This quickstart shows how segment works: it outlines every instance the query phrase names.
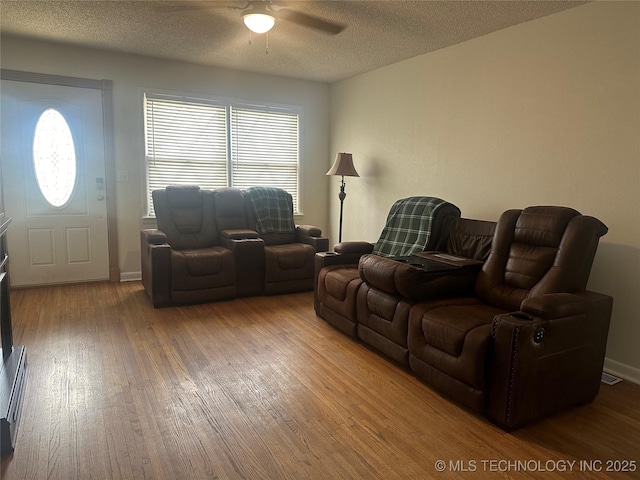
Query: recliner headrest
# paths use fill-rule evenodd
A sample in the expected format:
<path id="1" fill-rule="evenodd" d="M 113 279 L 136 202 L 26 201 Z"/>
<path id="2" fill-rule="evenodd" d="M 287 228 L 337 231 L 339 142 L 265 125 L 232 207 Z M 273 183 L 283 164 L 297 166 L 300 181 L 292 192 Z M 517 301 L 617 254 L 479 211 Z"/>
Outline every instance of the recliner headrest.
<path id="1" fill-rule="evenodd" d="M 581 215 L 578 211 L 565 207 L 543 207 L 529 207 L 524 209 L 521 213 L 516 223 L 514 234 L 514 242 L 544 247 L 558 247 L 566 229 L 572 218 Z"/>
<path id="2" fill-rule="evenodd" d="M 202 205 L 200 186 L 190 185 L 188 186 L 167 186 L 166 189 L 168 203 L 171 208 L 195 208 L 203 206 Z"/>

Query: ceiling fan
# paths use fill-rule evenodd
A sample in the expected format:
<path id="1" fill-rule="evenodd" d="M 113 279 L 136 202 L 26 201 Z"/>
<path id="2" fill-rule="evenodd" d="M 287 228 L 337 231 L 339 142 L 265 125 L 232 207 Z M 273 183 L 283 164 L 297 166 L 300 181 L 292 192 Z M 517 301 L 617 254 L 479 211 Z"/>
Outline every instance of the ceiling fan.
<path id="1" fill-rule="evenodd" d="M 240 11 L 241 18 L 248 29 L 257 34 L 265 33 L 271 30 L 277 21 L 282 20 L 313 29 L 328 35 L 335 35 L 344 30 L 345 26 L 314 16 L 287 8 L 286 3 L 274 0 L 249 0 L 243 6 L 213 2 L 182 2 L 172 7 L 164 6 L 164 10 L 180 11 L 202 9 L 228 8 Z"/>

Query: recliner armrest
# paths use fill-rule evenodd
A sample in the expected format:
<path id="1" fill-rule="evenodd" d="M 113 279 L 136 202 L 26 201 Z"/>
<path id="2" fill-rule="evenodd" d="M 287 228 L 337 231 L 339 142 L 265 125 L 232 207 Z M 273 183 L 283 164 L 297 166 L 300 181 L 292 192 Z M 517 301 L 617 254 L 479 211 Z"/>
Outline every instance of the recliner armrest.
<path id="1" fill-rule="evenodd" d="M 347 254 L 358 254 L 362 255 L 372 253 L 374 246 L 374 244 L 368 242 L 360 241 L 353 241 L 349 242 L 343 242 L 339 243 L 334 246 L 334 251 L 338 253 Z"/>
<path id="2" fill-rule="evenodd" d="M 146 229 L 141 231 L 141 238 L 143 242 L 154 245 L 160 245 L 168 243 L 167 235 L 163 231 L 156 229 Z"/>
<path id="3" fill-rule="evenodd" d="M 247 229 L 229 229 L 227 230 L 223 230 L 220 235 L 222 239 L 240 240 L 241 239 L 257 239 L 260 237 L 256 231 Z"/>
<path id="4" fill-rule="evenodd" d="M 234 251 L 234 256 L 239 249 L 242 249 L 246 252 L 252 251 L 252 256 L 257 256 L 264 257 L 264 248 L 265 244 L 263 239 L 259 238 L 231 238 L 223 237 L 221 240 L 221 246 Z"/>
<path id="5" fill-rule="evenodd" d="M 588 298 L 583 295 L 566 293 L 557 293 L 553 294 L 547 294 L 531 297 L 524 300 L 521 305 L 521 310 L 526 313 L 546 320 L 559 318 L 586 313 L 590 303 Z"/>
<path id="6" fill-rule="evenodd" d="M 161 230 L 141 230 L 140 236 L 141 244 L 141 263 L 142 283 L 154 307 L 163 307 L 171 304 L 171 247 L 167 242 L 166 235 Z"/>
<path id="7" fill-rule="evenodd" d="M 310 225 L 296 225 L 296 232 L 299 234 L 308 236 L 313 237 L 320 237 L 322 236 L 322 232 L 320 228 Z"/>
<path id="8" fill-rule="evenodd" d="M 315 256 L 314 262 L 315 262 L 316 273 L 319 273 L 320 269 L 321 269 L 327 266 L 338 265 L 350 265 L 357 266 L 360 255 L 343 254 L 339 254 L 335 252 L 318 252 Z"/>
<path id="9" fill-rule="evenodd" d="M 372 252 L 373 244 L 365 242 L 343 242 L 335 246 L 333 252 L 325 251 L 315 257 L 316 276 L 320 269 L 326 266 L 333 265 L 357 265 L 362 255 Z"/>
<path id="10" fill-rule="evenodd" d="M 486 413 L 491 420 L 506 429 L 514 429 L 534 419 L 570 406 L 591 401 L 599 390 L 613 300 L 611 297 L 593 292 L 586 291 L 572 294 L 563 293 L 549 294 L 527 298 L 521 305 L 522 311 L 498 315 L 494 318 L 492 327 L 493 353 L 488 370 Z"/>
<path id="11" fill-rule="evenodd" d="M 322 233 L 320 229 L 316 227 L 307 225 L 298 225 L 296 228 L 296 237 L 299 242 L 311 245 L 318 252 L 327 252 L 329 245 L 328 238 L 322 236 Z"/>

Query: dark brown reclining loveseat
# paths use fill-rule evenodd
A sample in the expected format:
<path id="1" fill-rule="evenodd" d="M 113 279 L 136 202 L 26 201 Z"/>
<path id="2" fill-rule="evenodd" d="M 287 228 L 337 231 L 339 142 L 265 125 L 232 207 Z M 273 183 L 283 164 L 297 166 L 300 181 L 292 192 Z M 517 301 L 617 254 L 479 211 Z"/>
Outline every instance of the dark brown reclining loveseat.
<path id="1" fill-rule="evenodd" d="M 612 307 L 612 297 L 585 290 L 600 236 L 607 232 L 606 226 L 596 219 L 565 207 L 530 207 L 505 212 L 493 227 L 487 221 L 471 225 L 464 219 L 457 220 L 457 225 L 465 225 L 467 254 L 461 251 L 460 230 L 452 227 L 448 250 L 456 256 L 474 256 L 485 261 L 479 271 L 465 266 L 466 275 L 460 270 L 432 271 L 393 259 L 366 254 L 359 261 L 360 284 L 356 293 L 356 333 L 369 345 L 410 368 L 419 378 L 459 404 L 483 414 L 504 429 L 518 428 L 527 422 L 570 406 L 590 402 L 598 392 Z M 484 240 L 488 228 L 494 229 L 489 251 Z"/>
<path id="2" fill-rule="evenodd" d="M 206 302 L 244 296 L 295 292 L 314 289 L 314 254 L 328 249 L 328 241 L 315 226 L 295 225 L 291 197 L 285 190 L 267 188 L 202 190 L 196 186 L 174 186 L 152 192 L 158 229 L 141 230 L 141 261 L 143 286 L 155 307 Z"/>

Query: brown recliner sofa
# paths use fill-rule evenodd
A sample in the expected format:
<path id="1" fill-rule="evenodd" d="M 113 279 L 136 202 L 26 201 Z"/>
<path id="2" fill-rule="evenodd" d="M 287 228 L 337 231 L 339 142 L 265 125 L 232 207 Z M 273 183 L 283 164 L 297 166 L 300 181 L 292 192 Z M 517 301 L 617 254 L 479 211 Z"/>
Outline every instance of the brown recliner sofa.
<path id="1" fill-rule="evenodd" d="M 409 255 L 417 251 L 443 249 L 446 244 L 449 230 L 454 220 L 460 217 L 460 211 L 458 207 L 442 199 L 434 197 L 415 196 L 397 200 L 391 207 L 384 227 L 379 239 L 375 244 L 361 241 L 349 241 L 336 244 L 333 251 L 316 255 L 316 283 L 314 299 L 314 305 L 317 315 L 350 336 L 357 336 L 358 323 L 356 310 L 357 294 L 363 282 L 358 270 L 358 262 L 363 255 L 371 254 L 387 256 Z"/>
<path id="2" fill-rule="evenodd" d="M 429 269 L 374 255 L 362 256 L 359 265 L 360 284 L 357 289 L 356 331 L 359 338 L 391 358 L 409 367 L 417 376 L 446 396 L 471 409 L 482 413 L 506 430 L 517 428 L 527 422 L 570 406 L 591 401 L 598 392 L 612 306 L 611 297 L 585 290 L 599 238 L 607 232 L 606 226 L 596 219 L 563 207 L 530 207 L 505 212 L 496 224 L 489 222 L 468 224 L 466 218 L 455 221 L 462 229 L 452 228 L 447 249 L 456 257 L 461 256 L 486 260 L 479 271 L 470 264 L 460 271 Z M 489 235 L 491 239 L 489 252 L 487 241 Z"/>
<path id="3" fill-rule="evenodd" d="M 489 256 L 477 278 L 473 294 L 443 305 L 435 299 L 416 304 L 410 311 L 408 338 L 411 369 L 421 378 L 448 396 L 474 410 L 485 413 L 491 420 L 506 429 L 516 428 L 531 420 L 573 405 L 591 402 L 598 392 L 613 301 L 611 297 L 585 290 L 599 238 L 608 231 L 601 221 L 565 207 L 530 207 L 523 210 L 507 210 L 499 219 Z"/>
<path id="4" fill-rule="evenodd" d="M 275 234 L 279 249 L 278 264 L 269 260 L 267 243 L 275 241 L 269 235 L 256 231 L 257 215 L 247 200 L 246 192 L 236 188 L 223 188 L 215 190 L 202 190 L 196 186 L 171 186 L 152 193 L 158 228 L 141 231 L 141 261 L 143 286 L 155 307 L 206 302 L 243 296 L 292 292 L 313 289 L 313 259 L 316 252 L 328 249 L 328 241 L 317 227 L 294 225 L 291 197 L 288 193 L 277 189 L 264 189 L 285 199 L 285 206 L 278 213 L 282 216 L 288 215 L 292 231 L 287 234 Z M 278 289 L 271 286 L 273 275 L 279 280 Z"/>

